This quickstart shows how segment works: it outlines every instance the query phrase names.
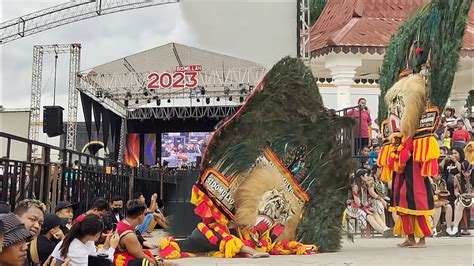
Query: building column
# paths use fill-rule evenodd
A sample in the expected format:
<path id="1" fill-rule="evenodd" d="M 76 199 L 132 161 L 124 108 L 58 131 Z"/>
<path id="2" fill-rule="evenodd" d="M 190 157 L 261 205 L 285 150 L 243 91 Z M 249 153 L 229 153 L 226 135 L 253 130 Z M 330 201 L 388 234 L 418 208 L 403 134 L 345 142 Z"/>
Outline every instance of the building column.
<path id="1" fill-rule="evenodd" d="M 465 107 L 467 99 L 469 95 L 469 91 L 474 88 L 472 81 L 472 66 L 470 69 L 466 69 L 462 71 L 459 71 L 455 74 L 454 85 L 450 94 L 448 104 L 454 108 L 457 116 L 461 113 L 466 109 Z"/>
<path id="2" fill-rule="evenodd" d="M 469 93 L 461 93 L 453 92 L 455 93 L 451 93 L 449 100 L 449 105 L 455 109 L 455 113 L 457 117 L 458 116 L 467 108 L 465 107 L 467 99 L 469 95 Z"/>
<path id="3" fill-rule="evenodd" d="M 325 67 L 331 71 L 333 82 L 336 86 L 337 96 L 337 108 L 338 110 L 349 107 L 355 105 L 355 103 L 351 103 L 351 88 L 354 82 L 354 78 L 356 73 L 357 68 L 362 65 L 362 59 L 360 55 L 348 54 L 328 54 L 325 59 Z"/>

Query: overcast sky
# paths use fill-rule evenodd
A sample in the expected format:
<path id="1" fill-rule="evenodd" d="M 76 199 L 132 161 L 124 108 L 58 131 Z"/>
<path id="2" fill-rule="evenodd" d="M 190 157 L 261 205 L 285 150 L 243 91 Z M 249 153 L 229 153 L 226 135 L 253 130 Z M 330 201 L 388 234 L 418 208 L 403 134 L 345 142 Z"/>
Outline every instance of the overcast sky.
<path id="1" fill-rule="evenodd" d="M 1 60 L 0 72 L 1 86 L 0 104 L 7 108 L 29 108 L 31 87 L 32 55 L 33 46 L 38 44 L 77 43 L 82 44 L 81 61 L 81 71 L 125 56 L 172 42 L 179 43 L 254 61 L 269 67 L 285 55 L 296 55 L 296 0 L 260 0 L 256 1 L 232 0 L 185 0 L 179 3 L 117 13 L 70 24 L 20 39 L 0 46 Z M 34 0 L 2 0 L 1 8 L 2 22 L 14 18 L 61 3 L 66 1 Z M 67 95 L 68 55 L 60 55 L 58 62 L 58 71 L 56 101 L 66 109 Z M 43 94 L 42 105 L 51 105 L 53 90 L 53 69 L 54 55 L 45 56 L 43 68 Z"/>

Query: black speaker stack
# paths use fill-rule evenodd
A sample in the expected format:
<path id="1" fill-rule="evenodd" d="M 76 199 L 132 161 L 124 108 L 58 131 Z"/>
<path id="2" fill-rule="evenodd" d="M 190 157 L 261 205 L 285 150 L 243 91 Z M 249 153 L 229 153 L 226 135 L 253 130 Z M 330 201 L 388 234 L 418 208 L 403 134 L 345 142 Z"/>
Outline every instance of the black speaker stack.
<path id="1" fill-rule="evenodd" d="M 43 115 L 43 133 L 47 133 L 48 137 L 53 137 L 58 136 L 64 133 L 63 126 L 63 111 L 64 109 L 60 106 L 44 106 Z"/>

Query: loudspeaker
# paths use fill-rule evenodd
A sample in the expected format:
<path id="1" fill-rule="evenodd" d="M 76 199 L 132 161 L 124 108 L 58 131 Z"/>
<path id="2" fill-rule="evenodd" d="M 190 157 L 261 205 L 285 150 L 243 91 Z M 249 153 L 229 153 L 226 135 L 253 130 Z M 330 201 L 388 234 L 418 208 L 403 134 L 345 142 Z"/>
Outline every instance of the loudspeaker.
<path id="1" fill-rule="evenodd" d="M 43 115 L 43 133 L 45 133 L 50 137 L 54 137 L 63 134 L 63 111 L 64 109 L 60 106 L 44 106 Z"/>

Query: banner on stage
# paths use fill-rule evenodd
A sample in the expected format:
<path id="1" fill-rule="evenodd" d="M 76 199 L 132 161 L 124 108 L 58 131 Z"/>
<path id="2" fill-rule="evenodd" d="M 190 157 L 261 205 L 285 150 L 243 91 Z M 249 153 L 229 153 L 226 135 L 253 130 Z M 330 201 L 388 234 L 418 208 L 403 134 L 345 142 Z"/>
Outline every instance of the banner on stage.
<path id="1" fill-rule="evenodd" d="M 160 73 L 154 72 L 149 73 L 147 77 L 147 89 L 166 89 L 173 88 L 177 89 L 186 88 L 194 88 L 199 85 L 198 79 L 197 78 L 198 72 L 202 71 L 202 65 L 192 65 L 188 66 L 177 66 L 175 73 L 165 72 Z"/>
<path id="2" fill-rule="evenodd" d="M 140 134 L 135 133 L 131 133 L 127 135 L 127 143 L 125 153 L 125 164 L 132 167 L 138 167 L 140 162 L 139 157 L 140 159 Z"/>

